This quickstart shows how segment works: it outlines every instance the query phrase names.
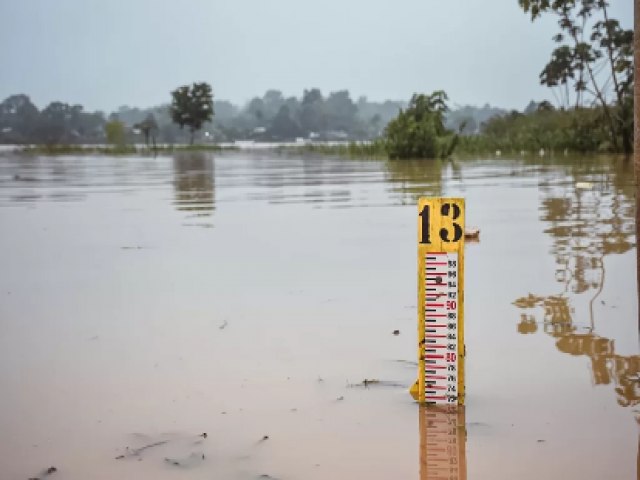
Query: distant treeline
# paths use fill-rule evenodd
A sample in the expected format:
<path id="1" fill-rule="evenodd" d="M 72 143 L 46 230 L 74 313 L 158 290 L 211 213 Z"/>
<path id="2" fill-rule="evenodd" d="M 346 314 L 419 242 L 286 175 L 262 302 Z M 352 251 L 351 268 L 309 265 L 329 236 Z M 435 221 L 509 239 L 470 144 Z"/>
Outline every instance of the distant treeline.
<path id="1" fill-rule="evenodd" d="M 197 133 L 196 143 L 207 144 L 240 140 L 271 141 L 292 141 L 298 139 L 359 141 L 383 138 L 386 127 L 409 103 L 400 101 L 372 102 L 363 97 L 354 102 L 347 91 L 334 92 L 325 97 L 318 89 L 304 90 L 302 98 L 284 97 L 280 91 L 270 90 L 261 97 L 255 97 L 242 108 L 224 100 L 214 101 L 215 117 Z M 608 152 L 616 151 L 601 108 L 556 109 L 548 101 L 538 102 L 531 101 L 522 111 L 498 109 L 489 105 L 456 107 L 443 113 L 446 129 L 460 134 L 457 151 L 473 153 L 493 152 L 499 149 L 506 152 L 537 151 L 542 148 L 548 151 Z M 145 129 L 152 125 L 152 135 L 159 144 L 187 144 L 190 135 L 171 120 L 169 104 L 145 109 L 123 106 L 111 114 L 85 111 L 81 105 L 53 102 L 40 111 L 26 95 L 12 95 L 0 103 L 0 144 L 68 145 L 91 144 L 145 144 Z M 363 149 L 362 153 L 381 150 L 382 142 Z M 350 149 L 357 153 L 362 149 Z"/>
<path id="2" fill-rule="evenodd" d="M 196 143 L 230 142 L 238 140 L 273 141 L 293 141 L 299 138 L 317 140 L 370 140 L 381 137 L 387 124 L 408 104 L 404 101 L 369 101 L 365 96 L 353 101 L 346 90 L 334 92 L 325 97 L 319 89 L 304 90 L 302 98 L 286 97 L 278 90 L 269 90 L 261 97 L 254 98 L 241 107 L 224 100 L 214 100 L 214 121 L 206 123 L 196 135 Z M 172 121 L 168 104 L 145 109 L 135 107 L 123 106 L 111 113 L 85 111 L 84 106 L 56 101 L 39 110 L 27 95 L 11 95 L 0 103 L 0 144 L 27 144 L 62 145 L 118 143 L 145 143 L 145 129 L 153 128 L 151 134 L 159 144 L 180 144 L 189 142 L 189 132 L 182 129 Z M 508 112 L 485 104 L 485 107 L 461 107 L 448 112 L 445 120 L 448 128 L 458 131 L 462 125 L 462 133 L 470 135 L 480 133 L 482 125 L 491 118 Z"/>
<path id="3" fill-rule="evenodd" d="M 380 135 L 388 122 L 396 116 L 405 103 L 400 101 L 372 102 L 363 97 L 354 102 L 346 90 L 334 92 L 325 97 L 318 89 L 305 90 L 301 98 L 283 96 L 280 91 L 268 90 L 263 97 L 255 97 L 244 106 L 239 107 L 226 100 L 214 100 L 214 117 L 212 122 L 205 123 L 194 141 L 198 143 L 225 142 L 239 140 L 274 141 L 292 141 L 298 138 L 322 140 L 363 140 L 375 138 Z M 189 134 L 172 121 L 168 104 L 145 109 L 125 106 L 110 114 L 85 111 L 82 105 L 75 105 L 56 101 L 39 110 L 25 94 L 9 96 L 0 105 L 0 144 L 81 144 L 108 143 L 109 122 L 120 122 L 124 127 L 125 142 L 142 144 L 145 140 L 140 127 L 151 124 L 155 130 L 153 134 L 157 142 L 168 144 L 189 142 Z"/>

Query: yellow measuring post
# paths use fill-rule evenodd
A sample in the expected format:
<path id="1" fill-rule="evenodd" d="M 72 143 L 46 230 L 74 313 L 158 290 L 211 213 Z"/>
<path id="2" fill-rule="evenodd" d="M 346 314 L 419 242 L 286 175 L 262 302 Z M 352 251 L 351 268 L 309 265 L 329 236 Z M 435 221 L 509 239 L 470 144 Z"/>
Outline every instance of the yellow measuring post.
<path id="1" fill-rule="evenodd" d="M 460 405 L 464 404 L 464 273 L 465 202 L 463 198 L 420 198 L 418 206 L 418 379 L 410 391 L 416 401 L 429 404 Z"/>

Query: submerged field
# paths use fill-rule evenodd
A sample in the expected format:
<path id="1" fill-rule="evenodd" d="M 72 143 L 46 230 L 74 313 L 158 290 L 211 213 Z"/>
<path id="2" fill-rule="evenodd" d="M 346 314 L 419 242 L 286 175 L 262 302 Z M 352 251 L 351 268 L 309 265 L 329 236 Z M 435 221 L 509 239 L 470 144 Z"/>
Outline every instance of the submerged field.
<path id="1" fill-rule="evenodd" d="M 183 152 L 165 156 L 28 156 L 0 153 L 0 433 L 0 477 L 27 480 L 54 465 L 59 479 L 336 479 L 366 476 L 368 480 L 437 478 L 425 465 L 425 420 L 406 390 L 416 378 L 416 202 L 420 196 L 465 196 L 468 224 L 481 228 L 480 242 L 466 246 L 467 406 L 458 433 L 457 474 L 459 479 L 628 479 L 637 477 L 640 361 L 637 306 L 634 183 L 632 166 L 617 158 L 589 157 L 472 159 L 454 162 L 357 160 L 313 153 L 239 152 Z"/>

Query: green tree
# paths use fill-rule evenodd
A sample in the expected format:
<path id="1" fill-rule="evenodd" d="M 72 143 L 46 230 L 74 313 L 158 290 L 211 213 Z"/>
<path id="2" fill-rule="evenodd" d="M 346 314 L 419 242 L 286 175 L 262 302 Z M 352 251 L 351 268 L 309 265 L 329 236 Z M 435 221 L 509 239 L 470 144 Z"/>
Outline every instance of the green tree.
<path id="1" fill-rule="evenodd" d="M 436 91 L 430 95 L 420 94 L 414 94 L 406 110 L 401 110 L 397 117 L 388 124 L 385 130 L 385 136 L 386 148 L 390 158 L 443 158 L 449 156 L 453 151 L 457 143 L 457 136 L 445 128 L 444 121 L 444 115 L 448 110 L 447 103 L 448 97 L 444 91 Z"/>
<path id="2" fill-rule="evenodd" d="M 544 68 L 540 76 L 541 83 L 550 87 L 561 87 L 563 98 L 562 105 L 568 107 L 571 87 L 575 93 L 575 107 L 580 108 L 585 103 L 587 94 L 601 108 L 610 132 L 610 139 L 614 150 L 628 153 L 632 152 L 633 131 L 633 31 L 623 29 L 618 20 L 611 19 L 608 12 L 609 2 L 605 0 L 519 0 L 520 7 L 531 16 L 532 22 L 545 14 L 552 14 L 558 17 L 559 33 L 552 38 L 559 45 L 552 53 L 551 60 Z M 607 100 L 611 94 L 613 101 Z"/>
<path id="3" fill-rule="evenodd" d="M 266 92 L 263 97 L 263 101 L 264 111 L 265 117 L 270 120 L 274 118 L 278 113 L 280 109 L 285 103 L 285 99 L 280 91 L 272 89 Z"/>
<path id="4" fill-rule="evenodd" d="M 356 118 L 357 108 L 350 96 L 348 90 L 342 90 L 330 94 L 325 102 L 325 109 L 328 127 L 333 130 L 337 130 L 347 132 L 351 132 L 354 127 Z"/>
<path id="5" fill-rule="evenodd" d="M 34 140 L 33 131 L 37 121 L 39 113 L 37 108 L 26 95 L 12 95 L 0 103 L 0 139 L 5 140 L 10 143 L 25 143 Z"/>
<path id="6" fill-rule="evenodd" d="M 170 108 L 171 119 L 182 128 L 188 127 L 190 132 L 190 143 L 193 144 L 196 131 L 200 130 L 205 122 L 211 121 L 214 115 L 212 87 L 208 84 L 203 82 L 201 83 L 195 83 L 191 86 L 182 86 L 171 92 L 172 98 L 172 102 Z"/>
<path id="7" fill-rule="evenodd" d="M 283 104 L 274 118 L 269 129 L 269 135 L 275 140 L 291 140 L 301 135 L 301 130 L 299 126 L 291 117 L 289 107 Z"/>
<path id="8" fill-rule="evenodd" d="M 155 147 L 155 138 L 158 131 L 158 126 L 157 122 L 153 113 L 149 113 L 145 119 L 141 122 L 133 126 L 139 129 L 143 133 L 145 140 L 145 144 L 148 148 L 149 144 L 150 137 L 152 138 L 154 147 Z"/>
<path id="9" fill-rule="evenodd" d="M 105 124 L 105 131 L 108 144 L 109 143 L 116 146 L 123 146 L 126 142 L 126 136 L 125 125 L 120 121 L 116 119 L 113 119 Z"/>
<path id="10" fill-rule="evenodd" d="M 316 88 L 304 91 L 300 109 L 300 124 L 305 134 L 325 132 L 327 124 L 324 109 L 324 100 L 321 91 Z"/>
<path id="11" fill-rule="evenodd" d="M 55 101 L 52 102 L 40 112 L 35 131 L 39 141 L 43 141 L 48 144 L 71 143 L 78 140 L 79 135 L 75 127 L 77 127 L 80 121 L 82 111 L 82 107 L 79 105 L 72 106 L 66 103 Z"/>

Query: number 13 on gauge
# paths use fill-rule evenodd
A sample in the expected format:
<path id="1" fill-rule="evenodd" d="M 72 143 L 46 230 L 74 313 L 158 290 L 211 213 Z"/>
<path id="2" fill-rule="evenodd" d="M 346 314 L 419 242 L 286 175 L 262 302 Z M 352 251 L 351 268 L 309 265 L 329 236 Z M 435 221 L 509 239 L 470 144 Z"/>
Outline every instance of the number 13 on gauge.
<path id="1" fill-rule="evenodd" d="M 464 198 L 420 198 L 418 208 L 418 379 L 411 391 L 412 396 L 421 403 L 444 404 L 464 404 L 464 399 L 464 269 L 464 217 L 465 209 Z"/>

